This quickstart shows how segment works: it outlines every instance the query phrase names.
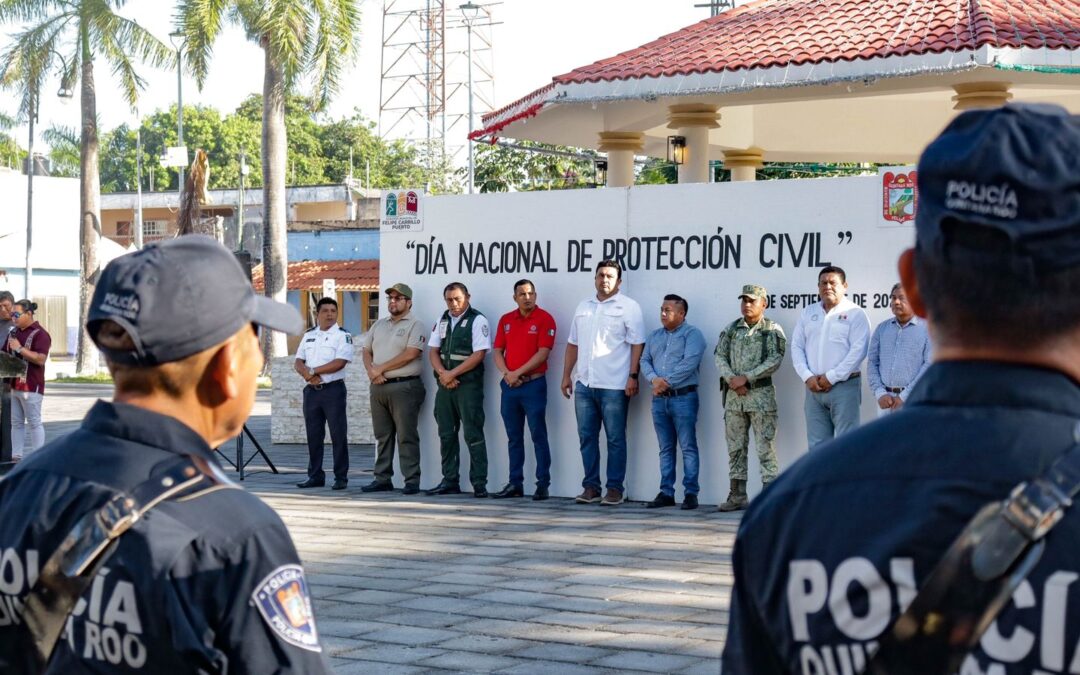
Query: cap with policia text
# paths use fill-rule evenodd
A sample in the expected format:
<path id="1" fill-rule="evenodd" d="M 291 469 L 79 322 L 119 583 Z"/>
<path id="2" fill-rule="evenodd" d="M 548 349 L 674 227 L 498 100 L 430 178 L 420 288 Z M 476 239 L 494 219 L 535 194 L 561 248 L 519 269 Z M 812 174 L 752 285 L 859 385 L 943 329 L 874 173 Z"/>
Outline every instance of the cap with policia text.
<path id="1" fill-rule="evenodd" d="M 1011 104 L 998 109 L 969 111 L 957 116 L 925 150 L 918 165 L 919 200 L 916 217 L 917 249 L 922 254 L 957 262 L 972 262 L 1008 259 L 1009 264 L 1034 277 L 1080 265 L 1080 118 L 1055 105 Z M 960 234 L 954 235 L 958 223 L 995 230 L 1003 246 L 988 249 Z"/>
<path id="2" fill-rule="evenodd" d="M 187 235 L 152 245 L 113 260 L 103 271 L 97 284 L 88 314 L 87 331 L 97 346 L 114 363 L 151 366 L 180 360 L 223 342 L 250 322 L 291 334 L 302 333 L 303 324 L 298 312 L 290 306 L 256 294 L 241 266 L 232 253 L 212 238 L 201 235 Z M 106 319 L 122 326 L 135 344 L 134 352 L 102 348 L 97 338 L 98 329 Z"/>
<path id="3" fill-rule="evenodd" d="M 740 299 L 744 297 L 749 297 L 755 299 L 767 299 L 767 293 L 765 288 L 759 285 L 747 284 L 742 287 L 742 291 L 738 297 Z"/>
<path id="4" fill-rule="evenodd" d="M 403 283 L 398 283 L 383 291 L 387 294 L 394 291 L 405 297 L 406 299 L 413 300 L 413 293 L 411 288 L 407 285 Z"/>

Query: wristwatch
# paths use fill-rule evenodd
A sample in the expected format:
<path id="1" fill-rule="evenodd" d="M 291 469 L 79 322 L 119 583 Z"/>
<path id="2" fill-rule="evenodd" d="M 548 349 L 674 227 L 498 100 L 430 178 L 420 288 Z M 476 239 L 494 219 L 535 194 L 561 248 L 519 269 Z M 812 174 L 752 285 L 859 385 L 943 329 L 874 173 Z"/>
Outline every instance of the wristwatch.
<path id="1" fill-rule="evenodd" d="M 308 374 L 309 379 L 314 377 L 315 376 L 315 372 L 314 368 L 310 367 L 308 369 Z"/>
<path id="2" fill-rule="evenodd" d="M 635 372 L 629 374 L 629 377 L 636 380 L 637 379 L 639 378 L 639 373 Z"/>

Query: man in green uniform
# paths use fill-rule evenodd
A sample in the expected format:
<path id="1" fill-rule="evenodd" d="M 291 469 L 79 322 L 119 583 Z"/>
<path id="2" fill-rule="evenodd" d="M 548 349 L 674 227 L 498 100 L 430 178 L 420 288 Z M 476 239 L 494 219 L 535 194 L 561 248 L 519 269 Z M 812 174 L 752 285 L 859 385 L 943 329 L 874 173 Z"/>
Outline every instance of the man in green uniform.
<path id="1" fill-rule="evenodd" d="M 757 285 L 745 285 L 740 296 L 742 317 L 729 324 L 720 335 L 714 354 L 724 399 L 726 437 L 729 455 L 730 492 L 726 501 L 719 508 L 720 512 L 745 509 L 748 503 L 747 493 L 749 428 L 753 427 L 763 486 L 772 481 L 779 471 L 775 447 L 777 405 L 771 376 L 779 367 L 786 350 L 786 337 L 781 326 L 763 316 L 768 304 L 766 289 Z"/>
<path id="2" fill-rule="evenodd" d="M 440 438 L 443 479 L 438 486 L 425 492 L 429 495 L 460 494 L 459 472 L 460 452 L 458 433 L 463 426 L 465 440 L 470 452 L 470 478 L 475 498 L 487 498 L 487 453 L 484 435 L 483 380 L 483 360 L 491 345 L 490 327 L 484 315 L 470 306 L 468 288 L 460 282 L 453 282 L 444 288 L 444 299 L 448 308 L 433 328 L 429 341 L 429 358 L 438 384 L 434 412 Z"/>

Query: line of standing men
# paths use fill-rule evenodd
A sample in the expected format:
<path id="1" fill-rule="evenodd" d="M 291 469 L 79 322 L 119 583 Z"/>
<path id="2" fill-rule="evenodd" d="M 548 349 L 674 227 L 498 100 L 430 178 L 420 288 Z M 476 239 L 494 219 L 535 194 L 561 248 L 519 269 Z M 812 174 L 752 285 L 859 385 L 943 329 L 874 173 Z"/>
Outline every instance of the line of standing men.
<path id="1" fill-rule="evenodd" d="M 574 402 L 584 474 L 579 502 L 614 506 L 625 501 L 627 404 L 638 393 L 642 376 L 653 394 L 651 412 L 659 447 L 660 491 L 647 507 L 675 506 L 676 453 L 683 451 L 684 510 L 697 508 L 699 457 L 697 438 L 699 367 L 707 344 L 700 330 L 686 322 L 689 302 L 675 294 L 666 295 L 660 310 L 661 327 L 646 335 L 640 304 L 620 292 L 622 269 L 615 260 L 598 263 L 594 279 L 596 293 L 578 304 L 570 325 L 560 391 Z M 461 494 L 459 433 L 463 435 L 470 457 L 469 478 L 475 497 L 524 497 L 524 426 L 528 423 L 536 457 L 535 501 L 549 498 L 551 455 L 546 424 L 547 360 L 555 343 L 556 321 L 538 305 L 535 284 L 524 278 L 513 285 L 516 309 L 503 315 L 493 329 L 485 316 L 471 305 L 467 286 L 455 281 L 444 288 L 445 311 L 426 339 L 428 359 L 436 378 L 435 416 L 440 440 L 442 479 L 427 495 Z M 808 388 L 804 406 L 809 448 L 859 425 L 860 367 L 869 352 L 868 379 L 882 415 L 898 409 L 929 362 L 929 338 L 897 284 L 890 299 L 894 318 L 880 324 L 871 336 L 867 314 L 846 297 L 846 273 L 832 265 L 818 272 L 819 302 L 805 308 L 794 330 L 792 364 Z M 776 452 L 777 406 L 772 377 L 787 352 L 787 337 L 779 324 L 764 316 L 769 303 L 766 288 L 750 284 L 739 295 L 741 316 L 723 329 L 713 355 L 720 377 L 729 460 L 730 492 L 720 511 L 733 511 L 747 507 L 749 430 L 753 431 L 764 487 L 780 472 Z M 412 313 L 412 289 L 403 283 L 386 290 L 390 315 L 376 322 L 363 338 L 363 361 L 371 382 L 372 423 L 377 443 L 374 479 L 361 489 L 366 492 L 392 491 L 394 448 L 399 448 L 405 495 L 420 492 L 419 410 L 426 395 L 421 373 L 426 331 Z M 299 487 L 322 486 L 322 428 L 329 419 L 335 448 L 335 490 L 347 486 L 348 455 L 345 446 L 344 383 L 336 375 L 351 358 L 351 338 L 336 326 L 336 302 L 326 298 L 319 302 L 319 326 L 305 335 L 295 368 L 308 381 L 304 397 L 311 458 L 308 477 Z M 501 490 L 489 495 L 483 390 L 484 359 L 490 349 L 500 375 L 500 410 L 508 439 L 509 481 Z M 607 441 L 607 477 L 601 484 L 599 435 L 602 427 Z"/>

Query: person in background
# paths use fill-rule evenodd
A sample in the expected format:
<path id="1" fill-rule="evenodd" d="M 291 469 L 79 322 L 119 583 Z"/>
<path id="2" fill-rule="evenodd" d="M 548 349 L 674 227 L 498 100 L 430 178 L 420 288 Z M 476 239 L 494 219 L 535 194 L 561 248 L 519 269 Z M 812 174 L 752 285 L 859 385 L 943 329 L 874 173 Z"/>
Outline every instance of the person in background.
<path id="1" fill-rule="evenodd" d="M 867 362 L 867 374 L 868 386 L 878 404 L 878 417 L 900 410 L 911 389 L 931 363 L 931 344 L 925 322 L 914 314 L 901 285 L 897 282 L 891 290 L 890 307 L 894 317 L 879 324 L 875 329 L 871 338 Z"/>
<path id="2" fill-rule="evenodd" d="M 24 377 L 15 378 L 12 384 L 11 399 L 12 461 L 19 461 L 23 456 L 44 446 L 45 435 L 41 414 L 45 385 L 45 365 L 51 346 L 51 336 L 34 318 L 38 305 L 25 298 L 15 303 L 10 315 L 15 330 L 7 334 L 3 350 L 26 362 L 27 370 Z M 26 446 L 26 434 L 29 430 L 30 444 Z"/>

